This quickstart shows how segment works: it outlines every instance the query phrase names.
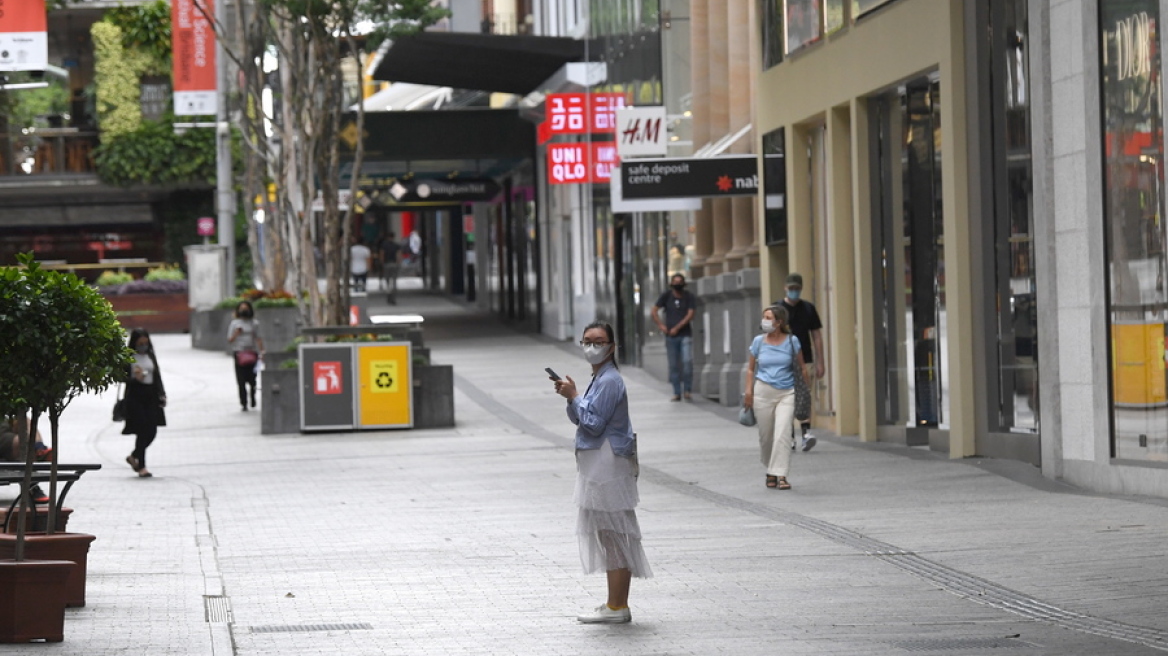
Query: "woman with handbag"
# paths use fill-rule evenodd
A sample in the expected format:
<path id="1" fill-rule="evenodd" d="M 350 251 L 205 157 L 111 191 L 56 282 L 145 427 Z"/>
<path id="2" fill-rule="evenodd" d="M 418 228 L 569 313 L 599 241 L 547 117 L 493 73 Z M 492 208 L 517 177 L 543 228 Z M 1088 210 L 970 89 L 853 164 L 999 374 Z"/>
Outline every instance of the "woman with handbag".
<path id="1" fill-rule="evenodd" d="M 134 350 L 134 361 L 129 367 L 123 404 L 125 423 L 122 433 L 136 435 L 135 449 L 125 460 L 143 478 L 153 476 L 146 466 L 146 450 L 155 439 L 158 427 L 166 425 L 165 413 L 166 395 L 156 357 L 153 351 L 149 333 L 143 328 L 136 328 L 131 333 L 128 346 Z"/>
<path id="2" fill-rule="evenodd" d="M 254 310 L 250 301 L 242 301 L 237 306 L 234 317 L 228 328 L 228 342 L 232 344 L 237 386 L 242 411 L 247 411 L 249 398 L 248 388 L 250 385 L 250 407 L 256 407 L 256 369 L 259 358 L 263 355 L 263 341 L 259 333 L 259 327 L 254 317 Z"/>
<path id="3" fill-rule="evenodd" d="M 763 334 L 756 336 L 750 346 L 745 385 L 744 408 L 753 409 L 759 432 L 761 461 L 766 468 L 765 484 L 768 489 L 788 490 L 792 487 L 787 480 L 793 436 L 792 425 L 795 408 L 795 393 L 796 377 L 805 375 L 800 341 L 791 333 L 786 310 L 780 306 L 772 306 L 764 309 L 760 326 Z"/>
<path id="4" fill-rule="evenodd" d="M 581 342 L 585 358 L 592 366 L 593 380 L 582 395 L 571 378 L 560 379 L 549 370 L 557 393 L 567 399 L 567 417 L 577 427 L 575 441 L 577 468 L 575 502 L 578 507 L 577 532 L 582 563 L 586 574 L 604 570 L 607 576 L 607 601 L 592 611 L 576 618 L 583 623 L 625 623 L 631 621 L 628 599 L 631 577 L 646 578 L 653 576 L 641 544 L 640 530 L 635 511 L 638 502 L 636 438 L 629 419 L 627 390 L 615 362 L 614 330 L 608 323 L 595 322 L 585 328 Z"/>

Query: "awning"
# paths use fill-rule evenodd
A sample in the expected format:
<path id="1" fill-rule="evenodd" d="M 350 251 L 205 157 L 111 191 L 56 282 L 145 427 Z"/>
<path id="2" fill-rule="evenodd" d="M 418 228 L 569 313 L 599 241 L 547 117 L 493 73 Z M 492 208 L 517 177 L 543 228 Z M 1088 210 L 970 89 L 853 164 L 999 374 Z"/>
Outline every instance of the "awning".
<path id="1" fill-rule="evenodd" d="M 525 95 L 535 90 L 567 63 L 582 61 L 585 57 L 586 41 L 561 37 L 438 32 L 423 32 L 396 40 L 383 55 L 373 74 L 373 79 Z"/>
<path id="2" fill-rule="evenodd" d="M 400 82 L 392 84 L 389 88 L 377 92 L 364 100 L 365 112 L 426 110 L 435 109 L 450 101 L 452 97 L 452 89 L 448 87 L 439 87 Z M 357 106 L 353 105 L 349 111 L 356 111 Z"/>

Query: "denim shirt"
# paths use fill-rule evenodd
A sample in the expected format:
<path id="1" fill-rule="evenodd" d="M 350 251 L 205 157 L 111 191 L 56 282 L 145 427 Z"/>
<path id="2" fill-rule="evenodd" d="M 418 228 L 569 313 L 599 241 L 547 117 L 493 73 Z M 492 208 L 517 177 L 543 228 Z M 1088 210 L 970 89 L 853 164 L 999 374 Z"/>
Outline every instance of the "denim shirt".
<path id="1" fill-rule="evenodd" d="M 636 445 L 628 410 L 627 392 L 623 379 L 613 363 L 609 361 L 605 363 L 595 375 L 588 390 L 567 404 L 567 417 L 576 425 L 575 448 L 580 451 L 598 449 L 607 438 L 615 456 L 631 456 L 636 454 Z"/>

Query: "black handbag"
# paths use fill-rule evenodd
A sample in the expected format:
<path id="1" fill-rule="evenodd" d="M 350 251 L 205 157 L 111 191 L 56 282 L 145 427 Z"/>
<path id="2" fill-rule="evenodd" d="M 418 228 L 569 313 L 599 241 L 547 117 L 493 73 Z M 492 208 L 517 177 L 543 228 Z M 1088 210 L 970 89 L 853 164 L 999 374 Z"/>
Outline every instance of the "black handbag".
<path id="1" fill-rule="evenodd" d="M 125 400 L 122 396 L 121 386 L 119 384 L 118 393 L 118 398 L 113 408 L 112 415 L 112 422 L 120 422 L 125 421 Z"/>

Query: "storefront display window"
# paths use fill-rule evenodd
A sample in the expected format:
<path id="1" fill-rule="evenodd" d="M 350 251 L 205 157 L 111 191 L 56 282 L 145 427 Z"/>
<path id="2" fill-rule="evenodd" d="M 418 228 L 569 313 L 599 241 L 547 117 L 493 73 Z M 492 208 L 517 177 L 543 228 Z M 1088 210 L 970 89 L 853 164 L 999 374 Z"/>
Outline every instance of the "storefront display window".
<path id="1" fill-rule="evenodd" d="M 825 32 L 829 35 L 833 34 L 845 26 L 845 18 L 846 0 L 825 0 Z"/>
<path id="2" fill-rule="evenodd" d="M 820 40 L 823 36 L 822 5 L 823 0 L 785 0 L 786 53 L 790 53 Z"/>
<path id="3" fill-rule="evenodd" d="M 762 57 L 762 66 L 764 70 L 772 67 L 782 62 L 783 56 L 783 32 L 782 9 L 783 0 L 760 0 L 760 18 Z"/>
<path id="4" fill-rule="evenodd" d="M 1160 79 L 1161 66 L 1158 28 L 1160 13 L 1157 0 L 1100 0 L 1099 7 L 1103 107 L 1104 213 L 1109 298 L 1108 317 L 1111 334 L 1112 456 L 1124 459 L 1168 461 L 1168 392 L 1166 388 L 1165 350 L 1168 291 L 1165 280 L 1168 261 L 1165 254 L 1163 113 Z"/>
<path id="5" fill-rule="evenodd" d="M 785 156 L 785 135 L 783 127 L 762 135 L 762 145 L 764 160 L 763 176 L 765 204 L 764 225 L 764 237 L 766 245 L 786 244 L 787 238 L 786 181 Z"/>

